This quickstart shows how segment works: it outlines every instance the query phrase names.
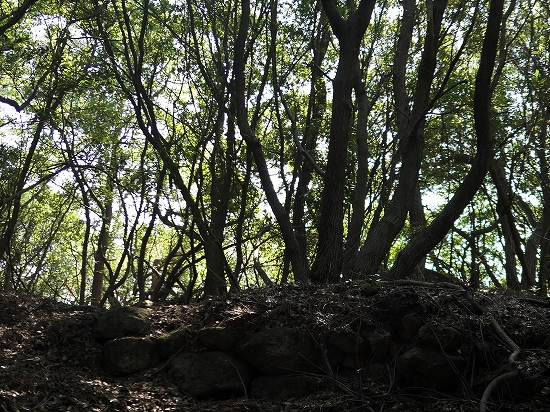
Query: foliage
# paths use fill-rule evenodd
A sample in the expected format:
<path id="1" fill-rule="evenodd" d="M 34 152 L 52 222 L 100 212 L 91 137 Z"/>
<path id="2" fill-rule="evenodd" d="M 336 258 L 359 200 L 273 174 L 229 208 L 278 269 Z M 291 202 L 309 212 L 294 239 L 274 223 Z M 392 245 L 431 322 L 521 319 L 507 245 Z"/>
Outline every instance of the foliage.
<path id="1" fill-rule="evenodd" d="M 469 174 L 478 153 L 474 91 L 489 12 L 484 2 L 437 1 L 425 3 L 444 10 L 440 29 L 436 26 L 432 80 L 426 84 L 426 64 L 433 21 L 425 4 L 413 5 L 407 18 L 406 2 L 374 1 L 371 17 L 358 43 L 356 81 L 348 88 L 350 116 L 344 153 L 343 200 L 322 196 L 328 192 L 332 145 L 338 137 L 338 68 L 347 46 L 339 30 L 337 14 L 351 28 L 355 9 L 366 10 L 367 0 L 352 2 L 229 1 L 223 2 L 189 0 L 181 2 L 139 0 L 130 2 L 25 2 L 24 10 L 12 1 L 1 2 L 0 25 L 0 217 L 3 287 L 28 290 L 83 304 L 92 294 L 93 281 L 100 280 L 100 301 L 178 298 L 183 299 L 293 279 L 301 259 L 307 269 L 324 267 L 327 279 L 352 278 L 390 269 L 407 245 L 437 218 Z M 457 220 L 419 265 L 445 273 L 474 284 L 546 289 L 546 264 L 550 251 L 550 180 L 548 169 L 549 88 L 548 1 L 522 6 L 507 4 L 500 22 L 500 37 L 491 85 L 491 130 L 496 148 L 487 178 Z M 341 228 L 326 242 L 340 249 L 331 258 L 323 245 L 329 207 L 341 208 Z M 377 262 L 368 270 L 358 262 L 386 243 Z M 420 166 L 410 169 L 411 142 L 418 137 Z M 399 198 L 408 177 L 420 195 Z M 389 231 L 383 230 L 397 206 L 402 216 Z M 244 89 L 240 90 L 239 75 L 244 74 Z M 399 273 L 400 277 L 415 277 L 415 273 Z M 324 256 L 331 267 L 319 265 Z M 240 74 L 239 49 L 244 60 Z"/>

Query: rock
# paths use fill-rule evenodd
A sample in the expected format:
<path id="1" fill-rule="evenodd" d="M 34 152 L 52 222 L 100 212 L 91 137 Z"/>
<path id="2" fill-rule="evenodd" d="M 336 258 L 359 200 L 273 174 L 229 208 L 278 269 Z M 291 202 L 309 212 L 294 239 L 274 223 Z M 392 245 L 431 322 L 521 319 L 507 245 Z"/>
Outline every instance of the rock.
<path id="1" fill-rule="evenodd" d="M 399 373 L 408 386 L 425 388 L 437 390 L 454 390 L 460 381 L 458 374 L 463 370 L 466 363 L 462 357 L 456 356 L 449 356 L 438 350 L 427 347 L 413 347 L 398 358 L 397 365 Z"/>
<path id="2" fill-rule="evenodd" d="M 103 341 L 128 336 L 132 336 L 145 335 L 150 330 L 149 313 L 147 309 L 129 306 L 113 308 L 103 314 L 98 320 L 93 331 L 93 336 L 97 339 Z"/>
<path id="3" fill-rule="evenodd" d="M 451 327 L 444 325 L 425 325 L 420 328 L 415 338 L 416 343 L 427 345 L 437 349 L 442 348 L 445 352 L 449 351 L 450 352 L 458 350 L 462 344 L 462 336 L 458 331 Z"/>
<path id="4" fill-rule="evenodd" d="M 401 325 L 402 327 L 400 331 L 399 335 L 403 340 L 408 342 L 412 341 L 418 332 L 420 328 L 424 325 L 424 321 L 417 314 L 411 313 L 404 316 L 401 321 Z"/>
<path id="5" fill-rule="evenodd" d="M 267 376 L 263 375 L 254 379 L 251 384 L 251 397 L 255 399 L 265 399 L 286 400 L 293 398 L 304 397 L 316 391 L 319 387 L 320 379 L 315 377 L 304 375 L 274 376 Z"/>
<path id="6" fill-rule="evenodd" d="M 365 342 L 358 333 L 350 330 L 343 330 L 341 331 L 331 331 L 328 335 L 327 339 L 327 343 L 333 346 L 339 350 L 344 353 L 351 354 L 355 354 L 361 351 L 365 348 Z"/>
<path id="7" fill-rule="evenodd" d="M 168 369 L 168 375 L 178 386 L 182 391 L 196 398 L 228 398 L 232 396 L 241 396 L 245 394 L 253 375 L 251 368 L 239 358 L 217 351 L 212 352 L 189 353 L 183 353 L 175 357 L 170 363 Z"/>
<path id="8" fill-rule="evenodd" d="M 242 340 L 242 336 L 233 328 L 229 327 L 208 327 L 199 331 L 198 337 L 202 344 L 211 350 L 223 351 L 227 351 L 232 349 Z"/>
<path id="9" fill-rule="evenodd" d="M 384 330 L 376 330 L 372 331 L 365 331 L 362 335 L 365 342 L 366 352 L 377 360 L 382 360 L 388 355 L 390 347 L 391 339 L 391 332 Z"/>
<path id="10" fill-rule="evenodd" d="M 343 358 L 341 362 L 341 367 L 346 369 L 353 370 L 358 370 L 360 369 L 369 363 L 369 356 L 364 352 L 357 354 L 344 354 Z"/>
<path id="11" fill-rule="evenodd" d="M 388 379 L 388 367 L 384 364 L 376 363 L 372 363 L 365 367 L 361 372 L 361 376 L 364 378 L 368 378 L 374 381 L 380 382 L 383 379 L 384 384 Z"/>
<path id="12" fill-rule="evenodd" d="M 156 340 L 156 345 L 160 358 L 164 359 L 168 358 L 174 354 L 179 350 L 187 343 L 188 337 L 188 331 L 184 328 L 179 328 L 160 336 Z"/>
<path id="13" fill-rule="evenodd" d="M 361 283 L 360 289 L 360 293 L 362 297 L 366 298 L 374 295 L 380 292 L 380 285 L 377 281 L 369 282 L 366 281 Z"/>
<path id="14" fill-rule="evenodd" d="M 155 343 L 151 339 L 134 337 L 125 337 L 109 341 L 103 346 L 103 367 L 109 374 L 120 376 L 131 374 L 154 366 L 158 363 L 158 356 L 155 349 Z"/>
<path id="15" fill-rule="evenodd" d="M 291 372 L 319 372 L 320 358 L 320 353 L 312 339 L 306 331 L 297 328 L 280 327 L 263 331 L 254 335 L 242 342 L 237 346 L 236 351 L 249 363 L 264 374 L 269 375 L 280 375 L 287 374 Z"/>

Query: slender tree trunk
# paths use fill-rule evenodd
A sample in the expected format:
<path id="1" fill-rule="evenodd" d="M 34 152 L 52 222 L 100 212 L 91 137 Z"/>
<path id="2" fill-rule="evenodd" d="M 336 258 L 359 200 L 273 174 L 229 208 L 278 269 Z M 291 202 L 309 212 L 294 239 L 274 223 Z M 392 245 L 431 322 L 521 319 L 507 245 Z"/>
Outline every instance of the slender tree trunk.
<path id="1" fill-rule="evenodd" d="M 253 160 L 251 152 L 247 147 L 246 152 L 246 164 L 244 177 L 241 184 L 241 188 L 239 212 L 235 231 L 236 235 L 235 244 L 236 253 L 235 276 L 239 277 L 243 270 L 244 259 L 243 254 L 244 244 L 243 246 L 244 232 L 244 224 L 248 217 L 248 209 L 247 207 L 249 199 L 249 191 L 252 174 L 252 166 Z"/>
<path id="2" fill-rule="evenodd" d="M 478 290 L 481 283 L 478 259 L 480 255 L 477 240 L 479 235 L 476 232 L 476 214 L 475 210 L 471 210 L 470 217 L 471 232 L 468 240 L 470 252 L 470 269 L 469 284 L 473 290 Z"/>
<path id="3" fill-rule="evenodd" d="M 85 188 L 81 187 L 83 203 L 85 211 L 85 230 L 82 247 L 81 265 L 80 274 L 79 302 L 80 305 L 85 305 L 86 303 L 87 277 L 88 255 L 88 246 L 90 238 L 91 232 L 91 220 L 89 211 L 90 203 L 89 198 L 85 192 Z"/>
<path id="4" fill-rule="evenodd" d="M 230 119 L 228 120 L 226 136 L 227 148 L 224 154 L 221 153 L 221 136 L 223 132 L 225 119 L 224 108 L 222 104 L 218 108 L 218 117 L 214 133 L 215 137 L 210 162 L 210 174 L 212 181 L 210 193 L 210 218 L 209 237 L 205 241 L 205 250 L 209 256 L 205 281 L 205 294 L 215 296 L 219 295 L 227 291 L 225 271 L 225 256 L 222 245 L 232 187 L 235 153 L 235 123 Z M 238 288 L 238 284 L 233 284 L 232 288 Z"/>
<path id="5" fill-rule="evenodd" d="M 512 234 L 512 230 L 504 209 L 505 207 L 500 200 L 497 203 L 497 210 L 499 214 L 501 223 L 502 233 L 504 240 L 505 269 L 506 277 L 506 286 L 511 289 L 518 290 L 520 285 L 519 283 L 516 264 L 516 256 L 515 251 L 516 247 L 514 238 Z"/>
<path id="6" fill-rule="evenodd" d="M 357 161 L 356 182 L 352 200 L 352 213 L 348 230 L 344 253 L 344 266 L 342 272 L 344 279 L 351 279 L 355 276 L 352 270 L 360 245 L 360 240 L 365 218 L 365 201 L 369 187 L 369 179 L 368 164 L 370 156 L 368 145 L 368 140 L 367 119 L 376 99 L 369 101 L 364 87 L 356 89 L 358 107 L 356 140 L 357 148 Z"/>
<path id="7" fill-rule="evenodd" d="M 396 154 L 402 163 L 399 175 L 399 180 L 393 196 L 386 209 L 383 217 L 375 226 L 370 229 L 366 240 L 359 253 L 355 266 L 355 271 L 367 276 L 371 276 L 376 273 L 391 247 L 395 238 L 403 228 L 408 213 L 411 208 L 417 184 L 424 148 L 424 135 L 423 130 L 426 112 L 430 102 L 430 93 L 436 65 L 436 58 L 439 45 L 439 38 L 443 16 L 447 4 L 447 0 L 428 1 L 427 28 L 422 56 L 418 69 L 417 84 L 414 95 L 411 116 L 398 121 L 400 138 L 400 152 Z M 396 58 L 401 56 L 408 50 L 410 31 L 404 30 L 409 28 L 411 16 L 415 16 L 415 7 L 407 1 L 404 11 L 404 25 L 398 43 L 398 51 Z M 403 76 L 402 72 L 394 83 L 396 103 L 398 107 L 403 105 Z M 402 64 L 401 60 L 397 61 Z"/>
<path id="8" fill-rule="evenodd" d="M 541 180 L 541 186 L 543 198 L 542 229 L 541 243 L 539 275 L 539 292 L 541 296 L 547 296 L 548 286 L 548 282 L 550 279 L 550 164 L 548 161 L 548 128 L 546 125 L 550 124 L 550 106 L 548 103 L 548 96 L 544 93 L 540 92 L 539 100 L 544 112 L 541 121 L 542 126 L 538 136 L 538 143 L 536 151 L 539 160 Z"/>
<path id="9" fill-rule="evenodd" d="M 426 228 L 427 222 L 426 217 L 424 211 L 424 207 L 422 203 L 422 197 L 419 182 L 417 182 L 411 207 L 409 211 L 409 217 L 411 228 L 412 236 L 415 234 Z M 425 268 L 426 258 L 425 256 L 416 267 L 412 276 L 414 279 L 415 275 L 421 278 Z"/>
<path id="10" fill-rule="evenodd" d="M 506 179 L 505 173 L 503 168 L 497 168 L 493 163 L 490 169 L 490 174 L 497 190 L 498 198 L 497 207 L 505 240 L 506 274 L 508 283 L 507 287 L 514 289 L 519 289 L 519 281 L 517 275 L 516 262 L 515 264 L 516 255 L 521 265 L 524 277 L 528 277 L 529 268 L 522 247 L 522 241 L 516 226 L 514 217 L 512 213 L 509 191 L 507 188 L 510 186 Z"/>
<path id="11" fill-rule="evenodd" d="M 547 296 L 548 286 L 548 281 L 550 278 L 550 242 L 545 238 L 541 243 L 539 274 L 539 294 L 545 297 Z M 550 234 L 550 212 L 549 207 L 545 206 L 543 213 L 543 237 L 547 238 Z"/>
<path id="12" fill-rule="evenodd" d="M 6 227 L 0 239 L 0 257 L 8 261 L 10 254 L 10 248 L 12 244 L 12 239 L 15 233 L 15 229 L 21 210 L 21 193 L 22 193 L 30 171 L 33 157 L 37 148 L 41 134 L 45 125 L 44 121 L 40 120 L 38 123 L 22 167 L 19 173 L 19 178 L 14 192 L 20 194 L 14 197 L 11 205 L 9 217 Z M 12 279 L 6 279 L 4 286 L 12 282 Z"/>
<path id="13" fill-rule="evenodd" d="M 529 289 L 533 287 L 537 284 L 536 276 L 538 259 L 537 255 L 539 246 L 541 241 L 542 229 L 542 225 L 540 221 L 536 225 L 534 230 L 531 235 L 527 241 L 525 248 L 525 257 L 528 268 L 527 273 L 523 275 L 521 281 L 522 289 Z"/>
<path id="14" fill-rule="evenodd" d="M 324 17 L 320 17 L 319 28 L 313 49 L 313 65 L 311 73 L 310 90 L 306 120 L 306 124 L 302 141 L 302 147 L 307 151 L 313 150 L 316 146 L 320 131 L 321 124 L 326 105 L 327 93 L 324 76 L 320 69 L 328 48 L 330 32 L 326 26 Z M 306 198 L 309 192 L 309 185 L 312 178 L 313 168 L 311 164 L 300 151 L 297 151 L 295 166 L 299 171 L 298 180 L 293 207 L 293 224 L 301 256 L 307 256 L 308 245 L 306 231 Z"/>
<path id="15" fill-rule="evenodd" d="M 237 123 L 242 136 L 254 158 L 264 193 L 280 228 L 292 265 L 295 281 L 307 281 L 307 258 L 301 254 L 288 213 L 280 202 L 273 185 L 261 143 L 249 124 L 245 95 L 245 44 L 250 22 L 250 0 L 243 0 L 241 4 L 241 16 L 238 34 L 235 44 L 234 61 L 235 91 L 235 104 Z"/>
<path id="16" fill-rule="evenodd" d="M 472 199 L 484 180 L 493 159 L 494 137 L 491 128 L 491 118 L 490 114 L 492 93 L 491 84 L 491 79 L 495 62 L 500 28 L 503 12 L 503 0 L 492 0 L 490 6 L 489 17 L 484 39 L 481 57 L 476 78 L 476 83 L 474 95 L 474 116 L 477 144 L 477 152 L 470 171 L 449 202 L 427 228 L 414 237 L 400 253 L 395 263 L 387 275 L 391 278 L 405 278 L 423 258 L 443 239 L 467 205 Z"/>
<path id="17" fill-rule="evenodd" d="M 11 250 L 11 246 L 9 253 L 5 260 L 6 262 L 4 271 L 3 288 L 3 292 L 12 292 L 14 289 L 14 277 L 16 270 L 15 270 L 18 264 L 17 253 Z"/>
<path id="18" fill-rule="evenodd" d="M 90 214 L 91 207 L 90 198 L 87 192 L 87 186 L 82 173 L 77 166 L 78 165 L 74 151 L 65 136 L 63 136 L 67 151 L 68 159 L 71 165 L 71 170 L 72 172 L 81 194 L 85 220 L 85 228 L 84 237 L 82 242 L 81 261 L 80 276 L 79 299 L 79 305 L 86 305 L 87 274 L 88 256 L 88 249 L 91 233 L 91 226 L 92 226 Z"/>
<path id="19" fill-rule="evenodd" d="M 105 269 L 107 257 L 107 252 L 109 245 L 109 235 L 112 218 L 112 200 L 108 200 L 102 210 L 102 223 L 98 238 L 96 249 L 94 256 L 94 265 L 91 296 L 91 304 L 95 306 L 99 305 L 103 296 L 103 287 L 105 276 Z"/>

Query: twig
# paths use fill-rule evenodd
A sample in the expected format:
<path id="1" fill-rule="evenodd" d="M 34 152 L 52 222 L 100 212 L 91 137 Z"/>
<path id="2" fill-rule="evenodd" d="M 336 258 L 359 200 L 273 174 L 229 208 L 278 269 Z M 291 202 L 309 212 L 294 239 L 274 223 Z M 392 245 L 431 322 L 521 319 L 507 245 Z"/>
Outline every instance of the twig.
<path id="1" fill-rule="evenodd" d="M 236 371 L 240 380 L 244 390 L 244 394 L 245 398 L 248 398 L 247 389 L 246 384 L 245 384 L 243 379 L 237 366 L 232 363 L 229 359 L 226 359 L 229 363 Z"/>

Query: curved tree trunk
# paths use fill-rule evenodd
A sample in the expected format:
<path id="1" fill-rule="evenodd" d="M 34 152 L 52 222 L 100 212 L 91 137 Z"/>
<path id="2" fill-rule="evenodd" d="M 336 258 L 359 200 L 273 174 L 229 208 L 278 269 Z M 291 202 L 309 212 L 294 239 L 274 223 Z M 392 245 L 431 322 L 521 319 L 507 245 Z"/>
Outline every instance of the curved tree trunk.
<path id="1" fill-rule="evenodd" d="M 261 142 L 255 134 L 249 122 L 245 96 L 245 43 L 250 23 L 250 0 L 243 0 L 241 6 L 241 12 L 238 35 L 235 42 L 234 61 L 235 91 L 234 95 L 237 124 L 243 138 L 252 154 L 255 161 L 261 183 L 268 202 L 280 228 L 291 263 L 295 281 L 306 281 L 308 268 L 306 257 L 301 254 L 288 213 L 279 200 L 271 179 Z"/>
<path id="2" fill-rule="evenodd" d="M 407 105 L 404 84 L 404 69 L 412 32 L 410 26 L 414 20 L 416 12 L 415 2 L 404 2 L 404 13 L 402 26 L 396 54 L 396 59 L 400 72 L 394 73 L 394 84 L 396 104 L 402 112 L 398 119 L 400 147 L 397 155 L 402 161 L 398 184 L 381 220 L 370 229 L 366 240 L 360 251 L 355 264 L 355 271 L 363 275 L 370 276 L 376 273 L 392 245 L 395 238 L 403 228 L 407 215 L 413 203 L 424 149 L 424 130 L 425 116 L 430 104 L 430 94 L 436 66 L 436 58 L 439 45 L 439 38 L 443 17 L 447 4 L 447 0 L 428 1 L 427 30 L 421 60 L 418 67 L 417 84 L 414 94 L 411 115 L 406 117 L 409 110 Z"/>
<path id="3" fill-rule="evenodd" d="M 472 199 L 484 180 L 493 159 L 494 143 L 494 138 L 491 132 L 490 121 L 491 98 L 492 94 L 491 80 L 495 62 L 503 11 L 503 0 L 492 0 L 490 7 L 489 17 L 482 50 L 481 58 L 476 78 L 476 85 L 474 95 L 474 116 L 477 144 L 477 153 L 469 173 L 449 202 L 429 226 L 412 239 L 409 243 L 399 254 L 395 263 L 388 273 L 388 278 L 402 278 L 408 276 L 416 266 L 444 237 L 451 228 L 464 209 Z"/>

